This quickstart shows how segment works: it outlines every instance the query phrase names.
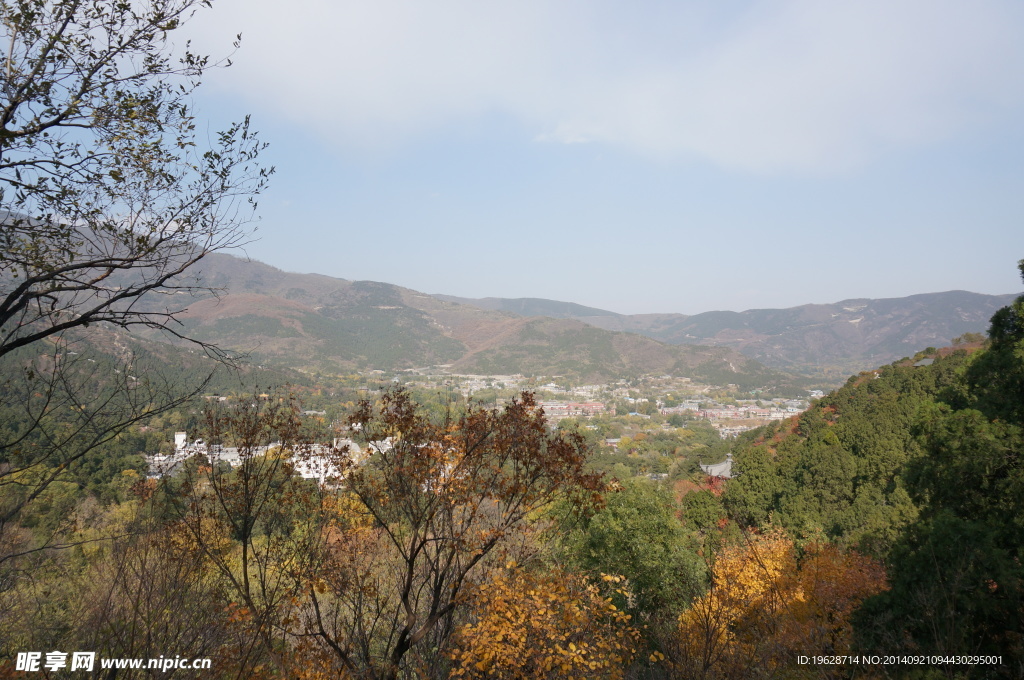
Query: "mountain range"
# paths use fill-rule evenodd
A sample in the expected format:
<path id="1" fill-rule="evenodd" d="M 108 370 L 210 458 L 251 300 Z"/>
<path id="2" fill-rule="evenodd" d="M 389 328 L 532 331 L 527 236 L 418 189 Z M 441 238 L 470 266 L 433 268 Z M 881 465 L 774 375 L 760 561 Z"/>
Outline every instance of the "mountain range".
<path id="1" fill-rule="evenodd" d="M 810 304 L 784 309 L 757 309 L 740 312 L 714 311 L 689 316 L 681 314 L 650 314 L 626 315 L 570 303 L 532 298 L 509 299 L 497 298 L 472 299 L 441 295 L 440 299 L 525 316 L 541 316 L 576 320 L 607 330 L 640 334 L 670 344 L 730 347 L 772 368 L 808 375 L 841 377 L 853 372 L 870 369 L 913 354 L 929 346 L 943 346 L 964 333 L 986 331 L 990 317 L 998 309 L 1011 303 L 1016 295 L 985 295 L 960 290 L 885 299 L 851 299 L 829 304 Z"/>
<path id="2" fill-rule="evenodd" d="M 269 265 L 215 253 L 203 260 L 191 274 L 221 291 L 219 295 L 191 301 L 181 319 L 186 333 L 231 349 L 249 352 L 254 358 L 302 370 L 337 373 L 373 369 L 390 370 L 442 366 L 454 372 L 480 374 L 567 375 L 586 382 L 648 374 L 671 374 L 709 383 L 771 388 L 802 381 L 789 374 L 768 368 L 731 348 L 668 344 L 636 333 L 606 330 L 576 319 L 520 315 L 461 304 L 387 283 L 347 280 L 319 275 L 284 272 Z"/>
<path id="3" fill-rule="evenodd" d="M 383 282 L 353 281 L 316 274 L 288 273 L 268 265 L 223 254 L 212 254 L 190 273 L 221 292 L 217 295 L 191 301 L 181 319 L 187 333 L 222 346 L 251 353 L 254 358 L 301 370 L 338 373 L 372 369 L 393 370 L 438 366 L 460 373 L 492 374 L 567 375 L 582 381 L 600 381 L 643 374 L 669 374 L 714 384 L 736 384 L 745 388 L 808 385 L 807 377 L 829 381 L 910 355 L 930 345 L 941 346 L 963 333 L 985 331 L 992 312 L 1010 302 L 1014 295 L 985 295 L 956 291 L 880 300 L 862 299 L 784 309 L 702 313 L 625 315 L 572 303 L 540 299 L 464 298 L 427 294 Z"/>

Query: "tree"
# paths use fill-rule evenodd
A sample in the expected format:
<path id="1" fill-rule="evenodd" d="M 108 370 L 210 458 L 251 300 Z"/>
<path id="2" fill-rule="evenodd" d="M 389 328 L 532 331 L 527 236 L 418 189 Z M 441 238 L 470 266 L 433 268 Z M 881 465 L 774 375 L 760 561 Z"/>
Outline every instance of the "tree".
<path id="1" fill-rule="evenodd" d="M 109 513 L 119 517 L 119 536 L 103 543 L 91 557 L 88 569 L 70 587 L 80 587 L 63 596 L 68 609 L 81 610 L 62 640 L 45 641 L 63 650 L 75 643 L 81 648 L 93 650 L 106 657 L 157 657 L 171 650 L 183 656 L 200 657 L 224 656 L 220 649 L 230 647 L 234 622 L 226 605 L 222 583 L 217 573 L 208 567 L 206 556 L 194 546 L 183 526 L 172 524 L 160 525 L 145 500 L 119 506 Z"/>
<path id="2" fill-rule="evenodd" d="M 18 411 L 17 426 L 0 434 L 0 488 L 17 474 L 46 469 L 15 503 L 0 508 L 0 531 L 69 466 L 142 419 L 175 406 L 202 387 L 202 381 L 187 388 L 159 378 L 128 378 L 137 358 L 123 340 L 106 334 L 92 344 L 121 345 L 114 359 L 122 365 L 102 376 L 82 358 L 73 333 L 84 329 L 144 327 L 186 338 L 176 318 L 193 296 L 208 290 L 188 270 L 212 252 L 244 243 L 255 202 L 272 170 L 258 166 L 261 144 L 245 120 L 218 134 L 212 148 L 201 148 L 189 99 L 205 71 L 217 65 L 206 57 L 173 46 L 169 37 L 210 0 L 153 0 L 141 3 L 113 3 L 106 0 L 1 0 L 0 9 L 0 353 L 0 409 Z M 228 357 L 214 346 L 197 343 L 221 360 Z"/>
<path id="3" fill-rule="evenodd" d="M 780 529 L 764 534 L 748 534 L 745 544 L 726 547 L 716 557 L 710 589 L 679 618 L 677 660 L 689 676 L 706 678 L 757 677 L 776 677 L 794 669 L 797 655 L 808 649 L 821 654 L 848 654 L 852 640 L 851 615 L 864 599 L 886 589 L 885 574 L 879 562 L 853 551 L 843 552 L 831 544 L 810 544 L 798 566 L 793 543 Z"/>
<path id="4" fill-rule="evenodd" d="M 595 575 L 603 573 L 623 575 L 628 579 L 633 596 L 626 610 L 635 616 L 641 616 L 649 623 L 659 624 L 674 619 L 700 589 L 705 577 L 704 565 L 697 553 L 698 545 L 675 515 L 675 505 L 669 492 L 643 477 L 624 480 L 620 491 L 606 495 L 605 506 L 584 521 L 567 537 L 566 556 L 570 562 Z"/>
<path id="5" fill-rule="evenodd" d="M 989 331 L 990 347 L 968 369 L 967 382 L 972 391 L 976 406 L 990 418 L 1001 419 L 1024 425 L 1024 294 L 1009 305 L 998 310 L 991 318 Z M 1024 259 L 1017 263 L 1024 281 Z"/>
<path id="6" fill-rule="evenodd" d="M 193 551 L 201 553 L 224 583 L 223 592 L 232 603 L 233 615 L 248 649 L 234 660 L 241 670 L 249 671 L 255 659 L 266 659 L 282 676 L 291 677 L 287 649 L 293 629 L 293 607 L 322 565 L 326 531 L 334 504 L 326 487 L 294 476 L 295 461 L 318 459 L 320 469 L 335 472 L 324 480 L 333 485 L 348 465 L 346 452 L 314 444 L 303 430 L 298 402 L 294 398 L 266 401 L 253 397 L 226 409 L 208 408 L 204 434 L 211 447 L 229 447 L 237 453 L 239 463 L 234 469 L 225 464 L 190 465 L 162 490 L 176 520 L 168 529 L 185 534 Z"/>
<path id="7" fill-rule="evenodd" d="M 376 452 L 347 476 L 345 485 L 368 519 L 363 527 L 342 537 L 328 553 L 324 579 L 309 591 L 308 630 L 334 658 L 338 671 L 371 678 L 395 678 L 423 666 L 434 669 L 444 661 L 444 651 L 456 624 L 455 614 L 465 608 L 465 593 L 493 559 L 504 565 L 540 510 L 563 498 L 569 508 L 583 509 L 599 502 L 604 486 L 601 476 L 584 471 L 588 449 L 579 434 L 549 432 L 542 410 L 528 392 L 508 403 L 501 412 L 473 406 L 436 424 L 425 417 L 403 389 L 385 393 L 378 406 L 364 400 L 351 420 Z"/>
<path id="8" fill-rule="evenodd" d="M 1007 665 L 996 668 L 975 668 L 976 677 L 1020 677 L 1023 659 L 1021 614 L 1024 610 L 1019 545 L 1007 546 L 996 521 L 961 518 L 946 509 L 914 524 L 895 547 L 890 557 L 892 589 L 868 599 L 857 613 L 855 622 L 860 650 L 873 653 L 882 650 L 904 653 L 934 655 L 1003 655 Z M 964 664 L 941 669 L 952 677 L 953 673 L 970 673 L 972 669 Z"/>
<path id="9" fill-rule="evenodd" d="M 79 481 L 82 467 L 108 457 L 112 444 L 131 428 L 151 416 L 178 407 L 204 386 L 201 362 L 193 358 L 191 367 L 186 360 L 179 365 L 182 375 L 169 376 L 160 358 L 133 353 L 126 345 L 112 355 L 91 349 L 90 345 L 63 338 L 58 342 L 40 342 L 38 347 L 26 346 L 0 359 L 0 505 L 0 568 L 14 568 L 6 563 L 26 553 L 61 544 L 62 525 L 52 525 L 53 530 L 29 535 L 16 531 L 18 526 L 32 521 L 33 506 L 38 506 L 52 484 L 62 481 Z M 112 345 L 127 341 L 104 334 L 95 337 Z M 188 377 L 190 367 L 197 372 L 195 379 Z M 76 486 L 76 501 L 81 495 Z"/>
<path id="10" fill-rule="evenodd" d="M 890 553 L 892 589 L 868 601 L 858 617 L 858 633 L 865 648 L 925 654 L 1000 654 L 1007 662 L 997 669 L 944 666 L 943 672 L 1018 678 L 1024 670 L 1024 566 L 1024 460 L 1024 299 L 1023 295 L 993 315 L 989 332 L 990 345 L 968 358 L 959 380 L 939 395 L 943 402 L 922 404 L 914 428 L 925 455 L 911 461 L 905 474 L 910 493 L 921 509 L 918 518 L 903 534 Z M 1024 277 L 1024 263 L 1018 263 Z"/>
<path id="11" fill-rule="evenodd" d="M 128 328 L 142 325 L 178 334 L 173 319 L 189 296 L 162 296 L 162 305 L 143 305 L 140 299 L 148 293 L 198 292 L 202 286 L 179 276 L 210 252 L 242 244 L 254 197 L 263 188 L 270 171 L 256 164 L 262 147 L 246 120 L 219 134 L 213 149 L 198 147 L 189 97 L 212 62 L 186 48 L 176 56 L 168 39 L 206 0 L 156 0 L 137 6 L 98 0 L 13 0 L 0 3 L 3 80 L 0 90 L 0 202 L 6 210 L 0 246 L 0 355 L 75 327 L 100 321 Z"/>
<path id="12" fill-rule="evenodd" d="M 687 422 L 687 419 L 684 415 L 677 413 L 668 416 L 667 422 L 674 427 L 680 428 L 685 427 Z"/>
<path id="13" fill-rule="evenodd" d="M 612 680 L 624 678 L 640 644 L 640 634 L 631 621 L 632 617 L 614 604 L 614 598 L 629 598 L 630 594 L 622 576 L 605 575 L 593 580 L 557 569 L 543 575 L 515 569 L 479 587 L 474 594 L 474 618 L 457 630 L 457 644 L 449 655 L 455 663 L 450 678 L 605 678 Z"/>

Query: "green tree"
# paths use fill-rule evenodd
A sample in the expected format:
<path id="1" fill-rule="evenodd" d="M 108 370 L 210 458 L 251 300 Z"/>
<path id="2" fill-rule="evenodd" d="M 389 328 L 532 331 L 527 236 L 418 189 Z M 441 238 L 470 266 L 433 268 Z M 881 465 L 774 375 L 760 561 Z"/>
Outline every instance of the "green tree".
<path id="1" fill-rule="evenodd" d="M 1004 655 L 1007 665 L 994 668 L 974 667 L 972 677 L 1019 677 L 1024 650 L 1021 645 L 1022 574 L 1017 550 L 1007 547 L 1000 539 L 998 529 L 990 523 L 961 518 L 948 511 L 940 511 L 935 516 L 912 525 L 890 555 L 892 589 L 867 600 L 855 620 L 860 649 L 933 655 L 980 654 Z M 946 672 L 967 671 L 966 667 L 948 667 Z"/>
<path id="2" fill-rule="evenodd" d="M 1012 304 L 997 311 L 991 319 L 989 334 L 991 346 L 971 367 L 968 373 L 968 383 L 973 393 L 975 405 L 990 417 L 1003 419 L 1018 423 L 1024 423 L 1024 296 L 1020 296 Z M 1024 259 L 1017 263 L 1024 281 Z"/>
<path id="3" fill-rule="evenodd" d="M 651 617 L 661 622 L 672 621 L 690 599 L 700 591 L 704 577 L 704 563 L 697 555 L 697 543 L 676 516 L 675 502 L 667 489 L 643 478 L 630 478 L 623 481 L 621 491 L 607 495 L 604 507 L 573 530 L 565 542 L 568 562 L 597 575 L 604 573 L 621 575 L 627 578 L 636 599 L 628 609 L 636 616 Z"/>
<path id="4" fill-rule="evenodd" d="M 685 427 L 687 419 L 684 415 L 680 414 L 673 414 L 668 417 L 667 422 L 671 425 L 678 428 Z"/>
<path id="5" fill-rule="evenodd" d="M 858 631 L 866 648 L 933 654 L 991 654 L 1004 656 L 1004 664 L 996 668 L 953 669 L 978 677 L 1019 677 L 1024 667 L 1024 617 L 1024 467 L 1020 458 L 1024 445 L 1024 331 L 1024 295 L 992 316 L 990 347 L 975 355 L 958 382 L 942 391 L 940 402 L 921 405 L 914 430 L 925 455 L 910 461 L 905 472 L 908 488 L 920 508 L 920 517 L 900 538 L 890 556 L 893 589 L 868 601 L 858 618 Z"/>

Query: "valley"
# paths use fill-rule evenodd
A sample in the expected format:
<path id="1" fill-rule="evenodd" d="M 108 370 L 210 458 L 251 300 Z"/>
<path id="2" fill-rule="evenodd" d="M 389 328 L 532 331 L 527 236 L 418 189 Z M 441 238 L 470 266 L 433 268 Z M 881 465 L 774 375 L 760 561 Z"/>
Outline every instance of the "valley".
<path id="1" fill-rule="evenodd" d="M 1018 680 L 1024 677 L 1024 307 L 1020 183 L 1024 12 L 1004 0 L 975 3 L 272 3 L 265 0 L 0 0 L 0 594 L 0 678 L 290 680 Z"/>

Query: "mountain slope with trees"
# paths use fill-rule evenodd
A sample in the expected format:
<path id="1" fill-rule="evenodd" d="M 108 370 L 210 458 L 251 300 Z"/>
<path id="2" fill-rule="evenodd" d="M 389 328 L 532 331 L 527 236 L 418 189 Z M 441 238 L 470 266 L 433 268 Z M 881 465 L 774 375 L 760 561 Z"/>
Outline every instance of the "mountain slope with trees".
<path id="1" fill-rule="evenodd" d="M 899 359 L 928 346 L 942 346 L 963 333 L 984 331 L 993 312 L 1013 301 L 1014 295 L 983 295 L 960 290 L 887 299 L 851 299 L 829 304 L 812 304 L 783 309 L 758 309 L 741 312 L 715 311 L 688 316 L 681 314 L 652 314 L 624 315 L 566 302 L 529 298 L 520 299 L 436 297 L 489 310 L 580 321 L 607 330 L 636 333 L 671 344 L 730 347 L 770 367 L 810 375 L 843 376 Z"/>
<path id="2" fill-rule="evenodd" d="M 647 374 L 670 374 L 722 385 L 732 383 L 748 389 L 802 384 L 797 378 L 765 367 L 730 348 L 669 345 L 637 334 L 607 331 L 575 320 L 519 316 L 446 301 L 387 283 L 338 279 L 319 275 L 284 272 L 266 264 L 218 254 L 204 261 L 193 271 L 209 285 L 220 290 L 219 295 L 194 300 L 180 318 L 188 334 L 211 344 L 252 353 L 254 357 L 296 368 L 333 372 L 374 369 L 393 370 L 442 364 L 464 373 L 570 375 L 589 382 Z"/>
<path id="3" fill-rule="evenodd" d="M 811 540 L 818 536 L 841 545 L 852 545 L 885 560 L 890 587 L 867 599 L 855 617 L 858 643 L 863 651 L 933 655 L 996 655 L 1004 660 L 998 669 L 979 665 L 967 670 L 969 677 L 1019 677 L 1024 668 L 1024 420 L 1024 299 L 1023 295 L 993 315 L 987 347 L 978 342 L 918 354 L 914 358 L 852 377 L 844 387 L 823 399 L 799 417 L 748 436 L 737 446 L 735 468 L 739 476 L 728 484 L 721 502 L 729 515 L 746 527 L 783 527 L 791 535 Z"/>

